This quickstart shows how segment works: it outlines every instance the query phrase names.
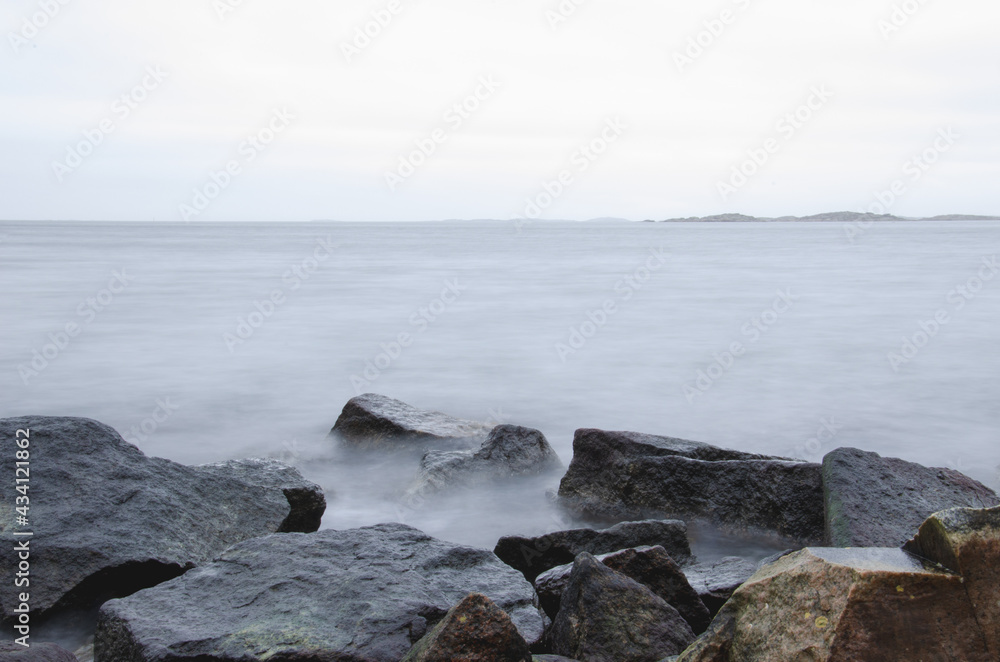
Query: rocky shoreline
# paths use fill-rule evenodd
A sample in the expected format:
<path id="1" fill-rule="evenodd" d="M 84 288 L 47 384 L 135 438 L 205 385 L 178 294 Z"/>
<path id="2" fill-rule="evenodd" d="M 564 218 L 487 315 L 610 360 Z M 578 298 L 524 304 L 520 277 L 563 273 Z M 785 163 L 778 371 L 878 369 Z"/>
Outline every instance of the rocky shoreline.
<path id="1" fill-rule="evenodd" d="M 1000 660 L 1000 499 L 992 490 L 954 470 L 931 468 L 857 449 L 837 448 L 818 463 L 744 453 L 668 436 L 584 429 L 575 433 L 572 462 L 565 468 L 541 432 L 513 425 L 492 426 L 419 409 L 377 394 L 351 399 L 330 432 L 330 443 L 354 462 L 381 461 L 395 453 L 420 457 L 419 470 L 398 495 L 407 508 L 421 508 L 430 494 L 504 483 L 535 475 L 562 476 L 554 501 L 568 512 L 601 518 L 607 526 L 501 537 L 492 551 L 440 541 L 404 523 L 387 523 L 347 530 L 318 530 L 326 507 L 337 508 L 337 494 L 304 479 L 297 469 L 272 460 L 252 459 L 192 467 L 145 455 L 105 424 L 81 418 L 25 417 L 0 420 L 3 473 L 14 476 L 17 430 L 30 430 L 31 492 L 30 584 L 18 589 L 11 580 L 0 586 L 0 613 L 5 637 L 83 614 L 95 632 L 93 647 L 72 653 L 31 637 L 29 649 L 13 641 L 0 641 L 0 660 L 72 662 L 92 657 L 99 662 L 413 662 L 438 660 L 680 662 Z M 691 553 L 686 522 L 706 522 L 731 531 L 769 534 L 788 542 L 789 550 L 759 562 L 737 556 L 703 564 Z M 19 494 L 10 480 L 0 485 L 0 557 L 5 568 L 19 568 L 14 512 Z"/>

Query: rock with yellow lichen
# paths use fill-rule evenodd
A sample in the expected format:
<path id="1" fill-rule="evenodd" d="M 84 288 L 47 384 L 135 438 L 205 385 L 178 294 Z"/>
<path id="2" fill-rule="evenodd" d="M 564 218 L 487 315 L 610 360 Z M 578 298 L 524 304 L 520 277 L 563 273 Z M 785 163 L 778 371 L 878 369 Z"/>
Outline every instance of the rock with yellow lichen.
<path id="1" fill-rule="evenodd" d="M 976 616 L 976 623 L 982 631 L 992 660 L 1000 660 L 1000 506 L 989 509 L 957 508 L 936 513 L 926 520 L 920 528 L 917 536 L 905 545 L 905 549 L 961 575 L 971 604 Z"/>
<path id="2" fill-rule="evenodd" d="M 732 595 L 707 632 L 683 653 L 678 662 L 915 662 L 961 661 L 966 662 L 997 662 L 981 623 L 978 610 L 991 607 L 971 601 L 967 579 L 950 568 L 897 548 L 806 548 L 762 568 Z M 997 609 L 995 582 L 992 609 Z"/>

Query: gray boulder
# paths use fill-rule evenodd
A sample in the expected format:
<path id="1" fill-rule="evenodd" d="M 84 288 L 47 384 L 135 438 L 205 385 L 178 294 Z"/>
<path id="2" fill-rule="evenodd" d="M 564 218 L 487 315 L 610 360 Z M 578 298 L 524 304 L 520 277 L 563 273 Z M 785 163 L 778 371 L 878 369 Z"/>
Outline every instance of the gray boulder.
<path id="1" fill-rule="evenodd" d="M 697 635 L 706 630 L 711 620 L 711 615 L 699 596 L 689 583 L 684 572 L 662 547 L 658 546 L 624 549 L 609 554 L 595 555 L 598 561 L 645 586 L 677 610 Z M 553 619 L 558 613 L 562 595 L 572 573 L 573 563 L 548 570 L 537 577 L 534 583 L 542 608 Z"/>
<path id="2" fill-rule="evenodd" d="M 474 451 L 427 451 L 422 460 L 419 474 L 407 493 L 408 497 L 423 496 L 442 489 L 521 476 L 536 475 L 553 472 L 563 469 L 562 463 L 541 432 L 533 429 L 510 425 L 501 425 L 494 428 L 479 449 Z"/>
<path id="3" fill-rule="evenodd" d="M 30 610 L 39 617 L 64 608 L 90 609 L 109 598 L 122 596 L 172 578 L 198 564 L 211 560 L 226 548 L 243 540 L 280 531 L 315 531 L 325 506 L 322 488 L 303 479 L 296 470 L 270 462 L 240 462 L 204 467 L 185 466 L 165 459 L 148 457 L 109 427 L 93 420 L 77 418 L 27 417 L 0 420 L 0 467 L 5 475 L 15 475 L 15 431 L 29 429 L 30 505 L 27 527 L 14 527 L 15 481 L 0 481 L 0 558 L 2 567 L 13 568 L 18 564 L 15 531 L 30 530 Z M 4 621 L 12 620 L 19 590 L 10 581 L 0 585 L 0 614 Z"/>
<path id="4" fill-rule="evenodd" d="M 0 641 L 0 662 L 77 662 L 77 658 L 71 652 L 51 643 L 32 642 L 29 638 L 30 646 L 25 647 L 12 641 Z"/>
<path id="5" fill-rule="evenodd" d="M 591 554 L 581 553 L 576 560 L 562 599 L 562 606 L 552 626 L 551 638 L 554 653 L 589 662 L 655 662 L 666 656 L 681 653 L 696 637 L 676 610 L 646 587 L 599 562 Z"/>
<path id="6" fill-rule="evenodd" d="M 692 517 L 706 520 L 729 529 L 766 531 L 804 542 L 823 540 L 823 491 L 819 465 L 722 449 L 695 442 L 635 433 L 582 429 L 575 432 L 572 462 L 560 485 L 559 495 L 567 506 L 587 514 L 619 518 L 660 517 Z"/>
<path id="7" fill-rule="evenodd" d="M 721 608 L 737 589 L 751 577 L 758 568 L 757 564 L 741 557 L 732 556 L 714 562 L 701 564 L 692 564 L 684 569 L 685 575 L 690 585 L 696 592 L 713 617 L 718 613 Z"/>
<path id="8" fill-rule="evenodd" d="M 326 506 L 325 493 L 315 484 L 305 481 L 297 469 L 273 459 L 251 458 L 197 466 L 203 472 L 221 477 L 238 480 L 244 483 L 270 489 L 281 488 L 292 510 L 277 532 L 311 532 L 319 529 Z"/>
<path id="9" fill-rule="evenodd" d="M 363 660 L 377 662 L 397 662 L 459 602 L 471 592 L 482 593 L 507 614 L 529 645 L 541 640 L 544 625 L 531 584 L 488 551 L 442 542 L 402 524 L 383 524 L 345 531 L 326 530 L 312 534 L 277 534 L 241 543 L 225 551 L 215 562 L 192 570 L 177 579 L 106 604 L 100 610 L 95 646 L 97 659 L 119 662 L 297 660 Z"/>
<path id="10" fill-rule="evenodd" d="M 492 428 L 484 423 L 459 419 L 439 412 L 418 409 L 400 401 L 382 395 L 369 393 L 358 396 L 348 401 L 330 433 L 331 437 L 341 440 L 348 448 L 429 448 L 440 449 L 449 448 L 466 449 L 478 447 L 486 438 Z"/>
<path id="11" fill-rule="evenodd" d="M 876 453 L 850 448 L 840 448 L 826 455 L 822 467 L 826 517 L 827 544 L 837 547 L 898 547 L 907 542 L 926 519 L 935 512 L 953 508 L 985 508 L 1000 505 L 1000 500 L 991 489 L 955 470 L 943 468 L 931 468 L 896 458 L 885 458 Z"/>
<path id="12" fill-rule="evenodd" d="M 692 557 L 684 522 L 675 520 L 648 520 L 635 522 L 623 522 L 604 530 L 578 529 L 555 532 L 535 537 L 507 536 L 500 538 L 493 552 L 508 565 L 521 571 L 528 580 L 533 582 L 538 575 L 554 567 L 573 562 L 579 553 L 604 554 L 628 548 L 659 545 L 678 563 L 682 565 L 690 562 Z"/>

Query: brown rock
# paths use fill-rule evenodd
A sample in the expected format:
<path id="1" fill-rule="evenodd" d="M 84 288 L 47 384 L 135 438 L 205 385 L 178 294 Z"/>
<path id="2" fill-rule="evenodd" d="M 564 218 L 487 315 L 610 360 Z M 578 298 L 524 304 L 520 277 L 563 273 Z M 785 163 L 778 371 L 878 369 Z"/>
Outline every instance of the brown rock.
<path id="1" fill-rule="evenodd" d="M 407 653 L 401 662 L 532 662 L 528 645 L 519 633 L 508 615 L 488 598 L 480 593 L 472 593 L 450 610 L 444 618 Z"/>
<path id="2" fill-rule="evenodd" d="M 962 575 L 971 604 L 993 659 L 1000 660 L 1000 507 L 988 509 L 952 509 L 937 513 L 924 522 L 915 538 L 903 548 Z"/>
<path id="3" fill-rule="evenodd" d="M 990 653 L 960 576 L 926 563 L 902 550 L 890 548 L 845 549 L 809 547 L 762 568 L 732 595 L 706 634 L 682 654 L 679 662 L 868 662 L 980 662 L 997 661 Z"/>

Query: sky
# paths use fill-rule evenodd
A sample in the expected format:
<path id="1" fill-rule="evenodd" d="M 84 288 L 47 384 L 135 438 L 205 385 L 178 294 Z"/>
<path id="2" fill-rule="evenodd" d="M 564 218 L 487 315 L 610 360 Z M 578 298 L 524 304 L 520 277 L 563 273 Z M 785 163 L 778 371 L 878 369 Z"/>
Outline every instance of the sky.
<path id="1" fill-rule="evenodd" d="M 762 216 L 802 215 L 841 210 L 923 216 L 951 213 L 1000 214 L 1000 4 L 992 0 L 715 0 L 375 0 L 369 1 L 267 0 L 4 0 L 0 16 L 0 220 L 345 221 L 614 217 L 643 220 L 737 212 Z"/>

